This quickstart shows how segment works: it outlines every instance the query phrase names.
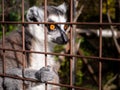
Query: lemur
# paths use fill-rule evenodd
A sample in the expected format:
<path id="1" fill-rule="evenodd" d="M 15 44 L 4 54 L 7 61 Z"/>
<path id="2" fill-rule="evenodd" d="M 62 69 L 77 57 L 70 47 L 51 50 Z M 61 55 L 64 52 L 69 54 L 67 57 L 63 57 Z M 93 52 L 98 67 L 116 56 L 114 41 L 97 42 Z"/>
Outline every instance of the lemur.
<path id="1" fill-rule="evenodd" d="M 22 30 L 16 30 L 7 35 L 4 42 L 4 47 L 2 44 L 2 39 L 0 42 L 0 48 L 4 48 L 9 50 L 0 50 L 0 73 L 3 73 L 4 65 L 5 67 L 5 72 L 6 74 L 15 76 L 29 78 L 36 79 L 40 82 L 34 83 L 36 82 L 23 81 L 24 80 L 15 79 L 8 77 L 0 77 L 0 90 L 23 90 L 23 84 L 26 89 L 27 90 L 45 90 L 45 82 L 49 81 L 55 83 L 59 83 L 59 79 L 57 67 L 57 63 L 52 55 L 47 55 L 47 64 L 45 67 L 45 55 L 40 53 L 36 53 L 32 52 L 32 53 L 27 52 L 23 53 L 23 52 L 19 52 L 19 50 L 22 50 Z M 62 4 L 58 6 L 47 6 L 47 22 L 50 22 L 50 24 L 28 24 L 25 28 L 25 50 L 29 51 L 44 52 L 45 52 L 45 33 L 44 29 L 46 28 L 47 34 L 46 36 L 47 40 L 46 39 L 47 45 L 46 43 L 47 52 L 53 52 L 54 46 L 57 44 L 65 44 L 69 41 L 68 40 L 65 30 L 65 25 L 63 24 L 55 24 L 55 22 L 66 22 L 66 12 L 67 8 L 65 3 Z M 26 18 L 28 22 L 44 22 L 44 7 L 42 6 L 40 7 L 34 6 L 30 8 L 29 8 L 26 15 Z M 46 85 L 49 87 L 46 89 L 51 90 L 60 90 L 60 87 L 52 85 Z M 23 59 L 22 57 L 24 53 L 25 57 L 25 68 L 23 72 Z M 3 66 L 3 61 L 5 62 L 4 64 Z M 11 49 L 14 49 L 12 52 Z"/>

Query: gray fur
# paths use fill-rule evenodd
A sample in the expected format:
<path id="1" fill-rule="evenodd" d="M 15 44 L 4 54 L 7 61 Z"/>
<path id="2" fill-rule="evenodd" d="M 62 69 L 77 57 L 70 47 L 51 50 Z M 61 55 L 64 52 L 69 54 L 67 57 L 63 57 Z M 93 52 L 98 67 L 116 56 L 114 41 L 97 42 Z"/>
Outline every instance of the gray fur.
<path id="1" fill-rule="evenodd" d="M 53 80 L 53 79 L 55 75 L 55 73 L 50 66 L 46 66 L 48 67 L 44 67 L 40 69 L 40 70 L 35 73 L 36 78 L 42 82 L 44 83 L 44 82 Z"/>
<path id="2" fill-rule="evenodd" d="M 3 90 L 3 79 L 4 78 L 0 77 L 0 90 Z"/>
<path id="3" fill-rule="evenodd" d="M 24 87 L 21 85 L 23 85 L 23 81 L 21 80 L 14 79 L 10 78 L 5 78 L 4 83 L 4 90 L 23 90 L 20 88 Z"/>
<path id="4" fill-rule="evenodd" d="M 22 59 L 23 54 L 22 52 L 10 51 L 5 51 L 5 60 L 6 64 L 5 65 L 6 70 L 6 74 L 18 77 L 22 77 L 34 79 L 39 81 L 41 82 L 37 83 L 26 81 L 24 81 L 24 83 L 26 86 L 26 90 L 37 90 L 36 87 L 36 86 L 43 85 L 44 82 L 50 81 L 54 81 L 55 83 L 59 83 L 59 78 L 57 72 L 57 65 L 53 65 L 40 68 L 39 66 L 37 69 L 30 69 L 31 65 L 32 67 L 31 61 L 31 57 L 36 54 L 27 53 L 26 51 L 25 64 L 26 62 L 25 67 L 26 67 L 24 73 L 22 73 L 23 61 L 23 57 Z M 43 37 L 40 38 L 35 36 L 37 35 L 33 33 L 35 33 L 34 27 L 40 26 L 40 28 L 43 28 L 44 25 L 43 24 L 37 25 L 33 24 L 29 24 L 25 29 L 25 49 L 27 50 L 31 50 L 36 43 L 40 44 L 39 48 L 42 49 L 44 48 L 43 39 Z M 52 51 L 53 46 L 55 43 L 60 44 L 64 44 L 68 42 L 67 37 L 64 30 L 63 29 L 62 30 L 60 25 L 59 24 L 57 29 L 53 32 L 50 31 L 48 27 L 47 30 L 47 35 L 49 36 L 48 41 L 48 46 L 50 51 Z M 21 30 L 17 30 L 15 31 L 14 31 L 5 38 L 5 45 L 4 47 L 9 49 L 22 50 L 22 32 Z M 23 82 L 22 80 L 5 77 L 4 80 L 1 76 L 0 79 L 0 90 L 22 90 L 23 88 Z M 32 7 L 28 10 L 26 18 L 27 18 L 27 21 L 32 22 L 44 22 L 44 12 L 43 7 L 38 8 L 40 7 L 33 6 L 35 7 Z M 47 10 L 48 14 L 48 18 L 50 14 L 51 15 L 64 16 L 66 11 L 65 9 L 66 9 L 64 5 L 61 5 L 57 7 L 53 6 L 48 6 Z M 2 63 L 3 57 L 3 52 L 4 51 L 0 50 L 0 73 L 4 72 L 3 71 L 3 67 Z M 56 86 L 48 90 L 59 90 L 59 87 Z M 0 48 L 2 48 L 2 39 L 0 42 Z M 53 59 L 53 57 L 49 55 L 47 56 L 52 57 L 49 59 Z M 35 59 L 34 57 L 33 61 Z M 30 29 L 33 28 L 32 30 Z M 39 58 L 42 59 L 44 58 Z M 42 46 L 43 44 L 43 48 Z M 57 64 L 56 62 L 55 64 Z M 52 87 L 51 85 L 50 87 Z M 49 60 L 48 61 L 49 63 Z M 38 69 L 39 68 L 39 71 Z"/>
<path id="5" fill-rule="evenodd" d="M 50 81 L 54 78 L 55 74 L 55 71 L 54 73 L 50 66 L 46 66 L 48 67 L 44 67 L 42 68 L 38 71 L 27 69 L 24 70 L 24 77 L 26 78 L 30 78 L 36 80 L 38 80 L 42 83 L 49 81 Z M 21 80 L 14 79 L 10 78 L 5 78 L 4 81 L 4 86 L 5 90 L 22 90 L 19 88 L 22 88 L 23 81 Z M 17 68 L 13 68 L 15 69 L 12 69 L 6 72 L 7 73 L 10 75 L 20 77 L 22 78 L 22 69 Z M 27 81 L 25 81 L 26 86 L 28 84 L 30 84 L 28 88 L 31 88 L 29 87 L 33 86 L 34 82 L 33 85 L 31 82 Z M 0 82 L 1 85 L 2 83 L 3 82 Z M 0 80 L 0 81 L 3 81 L 1 80 Z M 2 90 L 1 88 L 0 90 Z M 0 78 L 1 79 L 3 78 Z"/>
<path id="6" fill-rule="evenodd" d="M 44 7 L 42 6 L 38 8 L 39 7 L 34 6 L 31 8 L 30 9 L 28 12 L 27 17 L 26 15 L 27 20 L 33 22 L 34 21 L 39 22 L 43 22 L 44 20 L 44 14 L 43 10 L 44 12 Z M 47 14 L 48 16 L 52 14 L 55 15 L 65 15 L 66 13 L 67 8 L 66 10 L 67 7 L 65 3 L 63 3 L 63 4 L 57 7 L 53 6 L 47 6 Z M 32 15 L 31 13 L 32 11 Z M 36 12 L 35 13 L 35 11 L 36 11 Z M 29 13 L 30 13 L 30 14 L 29 15 Z M 35 21 L 35 19 L 36 19 L 36 20 Z"/>

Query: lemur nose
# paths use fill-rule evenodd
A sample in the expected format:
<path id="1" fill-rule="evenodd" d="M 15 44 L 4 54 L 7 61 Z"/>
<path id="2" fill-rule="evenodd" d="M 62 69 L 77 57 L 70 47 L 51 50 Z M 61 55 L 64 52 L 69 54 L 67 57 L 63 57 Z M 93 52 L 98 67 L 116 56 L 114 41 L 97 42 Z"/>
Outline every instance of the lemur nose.
<path id="1" fill-rule="evenodd" d="M 68 42 L 68 38 L 66 34 L 64 33 L 66 32 L 61 32 L 64 44 L 66 44 Z"/>

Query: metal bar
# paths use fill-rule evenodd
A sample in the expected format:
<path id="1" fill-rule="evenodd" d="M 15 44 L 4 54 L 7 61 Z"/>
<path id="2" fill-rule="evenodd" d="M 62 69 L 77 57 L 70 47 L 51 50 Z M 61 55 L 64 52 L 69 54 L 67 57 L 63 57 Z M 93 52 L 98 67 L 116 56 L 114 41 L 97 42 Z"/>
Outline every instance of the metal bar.
<path id="1" fill-rule="evenodd" d="M 99 90 L 102 90 L 102 63 L 100 59 L 99 64 Z M 103 57 L 102 56 L 102 28 L 100 26 L 99 34 L 100 32 L 99 43 L 99 58 Z M 102 23 L 102 0 L 100 0 L 100 23 Z"/>
<path id="2" fill-rule="evenodd" d="M 62 87 L 73 88 L 77 90 L 92 90 L 90 89 L 79 87 L 72 85 L 60 84 L 55 83 L 47 82 L 48 84 L 57 85 Z"/>
<path id="3" fill-rule="evenodd" d="M 76 46 L 76 41 L 75 43 L 76 39 L 76 25 L 73 25 L 72 28 L 73 29 L 72 32 L 73 37 L 72 40 L 73 38 L 72 43 L 73 48 L 72 46 L 73 50 L 73 54 L 72 52 L 73 55 L 77 54 L 76 51 L 77 53 L 76 47 L 73 46 Z M 73 78 L 73 86 L 75 84 L 76 80 L 76 64 L 77 66 L 76 61 L 77 58 L 76 57 L 72 57 L 73 61 L 73 73 L 72 78 L 73 76 L 72 80 Z M 76 14 L 77 10 L 76 12 L 76 6 L 77 0 L 73 0 L 73 22 L 76 22 L 74 21 Z M 76 89 L 71 89 L 74 90 Z"/>
<path id="4" fill-rule="evenodd" d="M 87 25 L 100 26 L 98 27 L 102 26 L 106 26 L 111 25 L 116 26 L 116 25 L 120 26 L 120 23 L 109 23 L 101 22 L 103 23 L 97 22 L 52 22 L 52 24 L 63 24 L 76 25 Z M 22 22 L 8 21 L 0 21 L 0 24 L 51 24 L 51 22 Z"/>
<path id="5" fill-rule="evenodd" d="M 73 58 L 70 58 L 70 84 L 72 87 L 73 83 Z M 69 43 L 70 47 L 70 55 L 74 54 L 73 53 L 73 30 L 71 26 L 70 31 L 70 45 Z M 70 22 L 73 22 L 73 0 L 70 0 Z M 72 88 L 69 89 L 72 90 Z"/>
<path id="6" fill-rule="evenodd" d="M 27 78 L 19 77 L 6 74 L 6 75 L 0 73 L 0 76 L 3 77 L 7 77 L 15 79 L 27 81 L 36 82 L 36 83 L 39 82 L 39 81 L 35 79 Z M 78 90 L 92 90 L 90 89 L 80 87 L 72 86 L 65 84 L 59 84 L 55 83 L 47 82 L 47 84 L 59 86 L 63 87 L 74 88 Z"/>
<path id="7" fill-rule="evenodd" d="M 44 0 L 44 20 L 46 23 L 47 19 L 47 0 Z M 47 52 L 47 31 L 45 26 L 44 29 L 44 33 L 45 37 L 44 35 L 45 39 L 44 44 L 45 48 L 44 46 L 45 49 L 45 52 Z M 47 54 L 45 54 L 45 67 L 47 64 Z"/>
<path id="8" fill-rule="evenodd" d="M 102 90 L 102 63 L 100 58 L 99 61 L 99 90 Z M 100 33 L 99 44 L 100 42 L 99 47 L 99 58 L 103 57 L 102 56 L 102 28 L 100 28 L 99 33 Z"/>
<path id="9" fill-rule="evenodd" d="M 5 27 L 6 26 L 2 25 L 2 48 L 4 48 L 5 44 Z M 3 66 L 3 74 L 5 74 L 5 66 L 6 68 L 5 64 L 6 66 L 5 61 L 5 50 L 3 50 L 3 58 L 2 56 L 3 62 L 2 60 Z M 2 21 L 4 22 L 5 21 L 4 12 L 4 0 L 2 0 Z"/>
<path id="10" fill-rule="evenodd" d="M 5 54 L 5 50 L 2 50 L 3 53 L 2 58 L 2 69 L 3 71 L 2 70 L 3 75 L 5 75 L 6 69 Z M 4 48 L 5 44 L 5 27 L 6 26 L 2 25 L 2 48 Z M 4 22 L 5 21 L 4 8 L 4 2 L 5 4 L 4 0 L 2 0 L 2 21 Z M 3 76 L 3 83 L 4 83 L 4 79 L 5 79 Z M 4 88 L 4 84 L 3 85 Z"/>
<path id="11" fill-rule="evenodd" d="M 22 52 L 23 50 L 22 54 L 23 52 L 22 57 L 23 65 L 22 69 L 23 67 L 22 72 L 22 76 L 24 77 L 25 64 L 25 52 L 24 54 L 25 48 L 25 29 L 23 23 L 22 25 Z M 24 0 L 22 0 L 22 22 L 26 21 L 24 19 Z M 24 79 L 23 81 L 23 90 L 25 90 Z"/>
<path id="12" fill-rule="evenodd" d="M 44 44 L 45 52 L 47 52 L 47 43 L 48 45 L 47 40 L 47 31 L 45 25 L 44 28 L 44 37 L 45 39 Z M 44 0 L 44 21 L 47 22 L 47 0 Z M 45 66 L 47 66 L 47 54 L 45 54 Z M 47 83 L 45 83 L 45 90 L 47 90 Z"/>
<path id="13" fill-rule="evenodd" d="M 22 50 L 25 51 L 25 29 L 22 23 Z M 24 19 L 24 0 L 22 0 L 22 22 L 26 21 Z M 23 51 L 23 61 L 24 65 L 23 63 L 23 70 L 25 67 L 25 56 Z"/>
<path id="14" fill-rule="evenodd" d="M 102 60 L 109 61 L 107 60 L 114 61 L 120 61 L 120 58 L 115 58 L 101 57 L 102 58 L 95 56 L 83 56 L 77 55 L 63 54 L 57 53 L 45 52 L 47 53 L 43 52 L 34 51 L 24 50 L 26 51 L 12 49 L 2 48 L 0 48 L 0 50 L 12 51 L 17 52 L 21 52 L 34 53 L 45 54 L 50 55 L 63 56 L 70 57 L 83 58 L 91 59 L 96 60 L 96 59 L 99 60 L 97 59 Z"/>

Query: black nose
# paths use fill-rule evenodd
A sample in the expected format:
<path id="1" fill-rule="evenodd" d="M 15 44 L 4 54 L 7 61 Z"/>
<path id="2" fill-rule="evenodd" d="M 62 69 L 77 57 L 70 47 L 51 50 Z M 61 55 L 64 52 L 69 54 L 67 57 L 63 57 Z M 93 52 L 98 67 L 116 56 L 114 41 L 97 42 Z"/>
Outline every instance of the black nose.
<path id="1" fill-rule="evenodd" d="M 68 42 L 68 38 L 66 34 L 64 33 L 66 32 L 62 32 L 61 34 L 63 41 L 64 45 L 65 44 Z"/>
<path id="2" fill-rule="evenodd" d="M 68 38 L 66 34 L 64 33 L 66 32 L 61 31 L 61 36 L 56 38 L 55 42 L 58 44 L 66 44 L 68 42 Z"/>

